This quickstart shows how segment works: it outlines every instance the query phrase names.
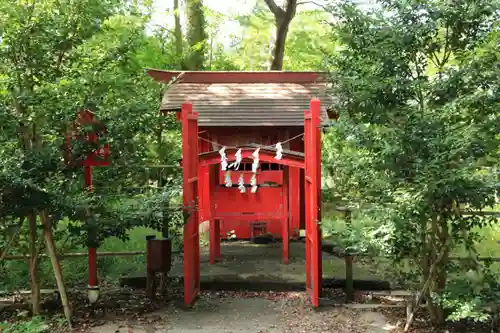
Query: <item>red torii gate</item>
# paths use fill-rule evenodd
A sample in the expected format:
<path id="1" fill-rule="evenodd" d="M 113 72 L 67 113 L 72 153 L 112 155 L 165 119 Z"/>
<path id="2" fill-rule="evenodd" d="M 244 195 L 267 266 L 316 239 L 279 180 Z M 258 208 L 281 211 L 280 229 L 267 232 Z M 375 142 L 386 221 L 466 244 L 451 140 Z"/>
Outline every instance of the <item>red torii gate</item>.
<path id="1" fill-rule="evenodd" d="M 304 112 L 304 161 L 284 154 L 282 160 L 276 161 L 272 152 L 261 151 L 259 158 L 263 161 L 269 161 L 291 167 L 305 169 L 306 241 L 306 288 L 313 306 L 318 308 L 322 279 L 321 230 L 319 223 L 321 219 L 321 138 L 320 103 L 319 99 L 311 99 L 310 104 L 310 109 Z M 186 219 L 184 227 L 184 301 L 186 305 L 192 304 L 200 289 L 200 257 L 199 234 L 198 198 L 198 184 L 200 180 L 199 167 L 220 163 L 220 159 L 215 158 L 213 154 L 199 155 L 198 140 L 198 114 L 194 112 L 190 102 L 185 102 L 181 108 L 183 159 L 183 203 Z M 218 230 L 218 222 L 211 216 L 210 221 L 210 257 L 213 262 L 220 254 L 220 240 Z M 289 244 L 288 233 L 288 224 L 284 222 L 283 247 L 283 256 L 287 261 Z M 243 153 L 243 158 L 248 157 L 246 153 Z"/>

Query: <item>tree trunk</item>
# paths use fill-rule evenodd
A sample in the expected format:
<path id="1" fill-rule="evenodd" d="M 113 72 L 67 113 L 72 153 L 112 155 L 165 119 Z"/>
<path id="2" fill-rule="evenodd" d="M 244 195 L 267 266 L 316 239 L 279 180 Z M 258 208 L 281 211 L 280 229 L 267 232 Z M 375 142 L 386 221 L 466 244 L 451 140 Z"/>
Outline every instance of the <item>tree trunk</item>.
<path id="1" fill-rule="evenodd" d="M 283 64 L 285 49 L 286 40 L 288 31 L 289 25 L 291 21 L 286 21 L 284 20 L 280 22 L 277 21 L 276 35 L 276 39 L 273 51 L 272 62 L 271 60 L 270 70 L 283 70 Z"/>
<path id="2" fill-rule="evenodd" d="M 431 217 L 431 228 L 430 228 L 427 242 L 428 256 L 432 262 L 437 262 L 435 269 L 435 273 L 431 276 L 430 272 L 426 267 L 422 267 L 424 271 L 424 277 L 430 280 L 429 287 L 424 295 L 427 302 L 426 306 L 432 322 L 435 326 L 440 326 L 444 325 L 446 319 L 443 311 L 439 304 L 436 304 L 432 298 L 433 294 L 441 295 L 445 289 L 447 274 L 445 267 L 448 261 L 449 252 L 448 239 L 448 230 L 446 220 L 436 213 Z"/>
<path id="3" fill-rule="evenodd" d="M 428 295 L 429 288 L 430 288 L 434 278 L 435 278 L 437 269 L 442 265 L 442 261 L 449 251 L 449 245 L 445 244 L 430 267 L 429 269 L 428 276 L 427 280 L 424 282 L 420 292 L 418 293 L 416 298 L 413 304 L 412 311 L 407 314 L 407 321 L 404 327 L 403 332 L 408 332 L 409 329 L 414 319 L 415 315 L 419 308 L 420 303 L 426 295 Z"/>
<path id="4" fill-rule="evenodd" d="M 436 277 L 433 292 L 441 296 L 445 290 L 447 279 L 447 275 L 446 266 L 448 263 L 449 251 L 450 253 L 449 247 L 446 247 L 449 237 L 449 230 L 447 220 L 444 216 L 438 216 L 435 221 L 437 225 L 437 229 L 439 242 L 439 246 L 445 247 L 445 251 L 443 257 L 436 273 Z M 435 306 L 433 316 L 433 320 L 435 325 L 440 326 L 444 326 L 446 318 L 442 308 L 436 304 Z M 460 214 L 458 209 L 458 214 Z"/>
<path id="5" fill-rule="evenodd" d="M 64 282 L 59 260 L 57 257 L 57 253 L 55 243 L 53 237 L 52 231 L 51 222 L 45 212 L 42 212 L 41 217 L 43 227 L 43 231 L 47 249 L 47 253 L 50 258 L 53 269 L 55 275 L 56 281 L 64 311 L 65 316 L 70 327 L 72 323 L 72 312 L 71 307 Z"/>
<path id="6" fill-rule="evenodd" d="M 181 25 L 180 21 L 179 0 L 174 0 L 174 17 L 175 29 L 174 27 L 175 45 L 176 55 L 178 59 L 182 59 L 183 50 L 182 39 L 182 34 Z"/>
<path id="7" fill-rule="evenodd" d="M 39 315 L 41 311 L 41 299 L 40 288 L 38 280 L 38 255 L 39 249 L 37 246 L 37 242 L 38 238 L 36 220 L 36 215 L 28 215 L 29 229 L 29 244 L 30 254 L 29 265 L 30 275 L 31 295 L 32 311 L 33 316 Z"/>
<path id="8" fill-rule="evenodd" d="M 205 19 L 202 0 L 186 0 L 187 9 L 188 25 L 187 37 L 190 49 L 186 61 L 186 66 L 188 70 L 202 70 L 203 68 L 205 53 L 207 47 L 206 44 L 207 36 L 205 30 Z"/>
<path id="9" fill-rule="evenodd" d="M 282 70 L 287 34 L 288 34 L 289 26 L 296 12 L 297 0 L 287 0 L 285 9 L 283 9 L 277 5 L 273 0 L 266 0 L 267 5 L 275 17 L 276 25 L 276 34 L 275 43 L 273 51 L 273 55 L 270 66 L 270 70 Z"/>

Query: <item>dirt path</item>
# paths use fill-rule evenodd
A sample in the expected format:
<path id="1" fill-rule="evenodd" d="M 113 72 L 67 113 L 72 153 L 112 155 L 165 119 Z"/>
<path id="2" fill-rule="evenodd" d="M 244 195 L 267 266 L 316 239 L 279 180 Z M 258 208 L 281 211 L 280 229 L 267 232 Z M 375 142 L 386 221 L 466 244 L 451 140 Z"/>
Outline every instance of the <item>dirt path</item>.
<path id="1" fill-rule="evenodd" d="M 263 297 L 247 297 L 222 295 L 215 293 L 202 295 L 192 310 L 184 311 L 174 307 L 147 315 L 138 319 L 128 321 L 124 319 L 113 321 L 92 329 L 91 333 L 202 333 L 313 333 L 335 332 L 340 333 L 388 333 L 393 327 L 383 314 L 366 310 L 360 311 L 338 307 L 327 307 L 322 310 L 313 310 L 308 303 L 304 293 L 268 294 Z"/>

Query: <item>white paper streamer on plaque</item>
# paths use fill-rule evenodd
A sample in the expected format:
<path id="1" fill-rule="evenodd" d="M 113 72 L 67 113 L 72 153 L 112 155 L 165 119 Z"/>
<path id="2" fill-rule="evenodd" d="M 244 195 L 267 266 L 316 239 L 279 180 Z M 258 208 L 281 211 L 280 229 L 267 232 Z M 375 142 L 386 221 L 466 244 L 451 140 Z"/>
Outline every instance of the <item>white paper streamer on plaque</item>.
<path id="1" fill-rule="evenodd" d="M 233 170 L 238 170 L 242 159 L 241 149 L 237 149 L 239 150 L 235 153 L 235 162 L 234 162 L 229 165 L 230 169 L 232 167 L 235 169 Z"/>
<path id="2" fill-rule="evenodd" d="M 280 160 L 282 159 L 282 155 L 283 151 L 282 145 L 279 141 L 276 145 L 276 151 L 277 149 L 275 159 Z"/>
<path id="3" fill-rule="evenodd" d="M 244 183 L 244 177 L 243 173 L 239 176 L 238 185 L 239 185 L 238 188 L 240 189 L 240 193 L 245 193 L 246 191 L 246 189 Z"/>
<path id="4" fill-rule="evenodd" d="M 228 187 L 232 187 L 231 171 L 226 171 L 225 174 L 225 186 Z"/>
<path id="5" fill-rule="evenodd" d="M 258 187 L 257 184 L 256 177 L 256 173 L 253 173 L 253 174 L 250 181 L 250 185 L 252 186 L 251 191 L 251 193 L 256 193 Z"/>
<path id="6" fill-rule="evenodd" d="M 227 157 L 225 151 L 226 147 L 222 147 L 219 151 L 220 156 L 221 160 L 221 167 L 222 171 L 226 171 L 228 166 Z"/>
<path id="7" fill-rule="evenodd" d="M 260 148 L 257 148 L 252 154 L 252 155 L 254 159 L 252 166 L 252 172 L 255 173 L 256 173 L 259 166 L 259 154 Z"/>

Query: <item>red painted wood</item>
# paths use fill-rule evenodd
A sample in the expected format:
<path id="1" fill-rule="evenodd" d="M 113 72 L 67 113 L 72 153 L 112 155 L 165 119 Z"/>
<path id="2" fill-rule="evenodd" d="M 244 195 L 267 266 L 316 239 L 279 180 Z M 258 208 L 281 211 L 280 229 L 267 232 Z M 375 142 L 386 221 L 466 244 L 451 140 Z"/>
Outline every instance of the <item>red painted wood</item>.
<path id="1" fill-rule="evenodd" d="M 256 181 L 259 185 L 271 182 L 275 183 L 279 185 L 283 184 L 283 171 L 279 170 L 272 170 L 270 171 L 261 171 L 257 172 Z M 253 174 L 251 171 L 231 171 L 231 180 L 233 184 L 238 184 L 238 181 L 241 174 L 243 174 L 245 184 L 250 184 L 250 181 Z M 219 185 L 225 185 L 225 175 L 226 171 L 220 170 L 218 180 Z"/>
<path id="2" fill-rule="evenodd" d="M 216 219 L 211 219 L 210 222 L 210 233 L 209 256 L 209 260 L 211 264 L 215 264 L 218 259 L 220 259 L 220 240 L 221 236 L 220 231 L 220 221 Z"/>
<path id="3" fill-rule="evenodd" d="M 293 237 L 297 237 L 299 234 L 301 226 L 300 225 L 300 209 L 303 204 L 300 199 L 300 169 L 296 168 L 289 168 L 289 200 L 290 222 L 290 232 Z"/>
<path id="4" fill-rule="evenodd" d="M 229 129 L 227 128 L 209 127 L 211 128 L 203 128 L 199 135 L 209 139 L 219 145 L 209 145 L 212 151 L 225 145 L 229 147 L 243 145 L 250 143 L 256 143 L 264 145 L 269 145 L 274 144 L 279 141 L 284 141 L 303 132 L 303 128 L 284 128 L 278 127 L 273 129 L 271 133 L 268 130 L 256 127 L 237 127 Z M 221 237 L 226 238 L 229 233 L 234 230 L 238 238 L 250 238 L 250 227 L 249 222 L 258 219 L 267 223 L 269 231 L 280 238 L 283 232 L 281 225 L 277 220 L 279 220 L 279 214 L 270 215 L 266 213 L 252 216 L 243 215 L 233 212 L 232 215 L 222 215 L 218 217 L 224 219 L 220 223 L 220 231 Z M 265 171 L 259 171 L 256 181 L 260 184 L 266 181 L 273 181 L 277 183 L 283 184 L 282 171 L 275 170 Z M 214 165 L 212 165 L 216 183 L 220 185 L 224 185 L 224 173 L 220 169 L 220 157 L 218 153 L 214 151 L 213 156 Z M 300 136 L 284 146 L 299 152 L 303 152 L 303 141 Z M 274 152 L 268 152 L 270 160 L 267 162 L 263 161 L 263 152 L 261 149 L 261 163 L 276 163 Z M 295 228 L 290 225 L 289 229 L 290 234 L 294 232 L 298 233 L 300 226 L 300 217 L 294 217 L 298 224 Z M 299 207 L 305 205 L 299 195 L 300 187 L 295 194 L 291 194 L 299 204 Z M 235 186 L 239 177 L 240 171 L 232 171 L 232 181 Z M 234 201 L 227 197 L 223 200 L 219 200 L 224 205 L 234 205 Z M 227 149 L 226 151 L 229 158 L 234 157 L 235 149 Z M 228 189 L 233 196 L 241 194 L 237 188 Z M 216 185 L 212 194 L 212 202 L 219 194 L 215 190 L 221 187 Z M 292 156 L 293 161 L 297 158 L 303 168 L 303 157 Z M 245 159 L 243 163 L 252 163 L 253 159 Z M 207 157 L 202 155 L 200 165 L 205 164 L 203 159 Z M 244 178 L 248 184 L 250 175 Z M 254 149 L 248 149 L 248 154 L 252 153 Z M 200 140 L 200 148 L 204 141 L 206 140 Z M 218 218 L 214 213 L 214 218 Z M 299 174 L 300 170 L 295 172 Z M 290 215 L 290 224 L 292 220 Z"/>
<path id="5" fill-rule="evenodd" d="M 220 220 L 214 220 L 214 237 L 216 237 L 214 249 L 215 251 L 215 255 L 218 261 L 219 260 L 222 258 L 221 249 L 221 242 L 220 244 L 221 239 L 220 235 L 221 233 L 220 224 L 221 226 Z"/>
<path id="6" fill-rule="evenodd" d="M 278 163 L 282 165 L 295 167 L 300 168 L 304 168 L 303 157 L 287 155 L 283 155 L 283 158 Z M 218 152 L 212 152 L 200 156 L 200 165 L 207 165 L 220 164 L 220 156 Z M 260 150 L 259 155 L 260 163 L 276 163 L 278 162 L 275 158 L 275 152 L 270 151 L 266 151 Z M 243 162 L 249 162 L 253 161 L 252 154 L 256 149 L 249 150 L 243 150 L 242 153 Z M 225 150 L 228 157 L 229 162 L 231 162 L 232 158 L 238 149 L 230 148 Z M 246 158 L 249 161 L 245 161 Z"/>
<path id="7" fill-rule="evenodd" d="M 98 285 L 97 276 L 97 272 L 96 251 L 97 253 L 96 248 L 88 248 L 88 287 L 93 288 L 97 287 Z"/>
<path id="8" fill-rule="evenodd" d="M 316 143 L 316 149 L 315 164 L 317 188 L 317 220 L 319 224 L 316 231 L 318 243 L 315 250 L 318 254 L 317 265 L 317 274 L 319 285 L 318 298 L 321 294 L 322 286 L 322 275 L 323 271 L 322 260 L 322 231 L 321 227 L 322 215 L 321 213 L 322 209 L 322 167 L 321 163 L 322 159 L 322 152 L 321 137 L 322 129 L 320 128 L 321 122 L 321 103 L 319 99 L 312 99 L 310 105 L 313 118 L 313 122 L 316 122 L 314 133 L 315 133 Z"/>
<path id="9" fill-rule="evenodd" d="M 211 217 L 210 206 L 210 195 L 209 172 L 210 166 L 206 165 L 207 166 L 199 166 L 199 179 L 198 186 L 199 200 L 198 204 L 199 210 L 199 222 L 201 223 L 205 221 L 209 221 Z"/>
<path id="10" fill-rule="evenodd" d="M 311 188 L 310 182 L 308 181 L 311 167 L 311 152 L 310 148 L 311 144 L 311 134 L 310 130 L 311 126 L 311 113 L 310 110 L 305 111 L 304 118 L 305 116 L 304 125 L 305 165 L 304 173 L 305 205 L 305 226 L 306 232 L 305 243 L 306 281 L 306 290 L 312 300 L 312 264 L 311 257 L 312 253 L 311 248 L 311 216 L 310 212 L 311 208 L 311 199 L 309 195 Z"/>
<path id="11" fill-rule="evenodd" d="M 298 189 L 291 190 L 291 192 L 299 203 L 298 214 L 295 210 L 291 217 L 298 220 L 298 229 L 305 229 L 305 207 L 304 190 L 305 186 L 304 181 L 304 169 L 299 169 L 301 170 L 291 172 L 298 172 L 298 186 L 293 187 Z M 304 152 L 304 140 L 298 139 L 290 142 L 290 149 L 294 151 Z M 289 133 L 292 137 L 300 133 L 297 132 Z M 291 208 L 294 210 L 297 208 Z M 302 132 L 302 128 L 300 132 Z"/>
<path id="12" fill-rule="evenodd" d="M 216 236 L 213 216 L 212 201 L 212 196 L 213 178 L 211 170 L 212 166 L 199 166 L 199 175 L 200 179 L 198 188 L 199 194 L 199 221 L 200 223 L 208 221 L 209 227 L 209 263 L 214 264 L 217 257 L 216 253 L 217 243 L 221 243 L 218 239 L 219 231 Z"/>
<path id="13" fill-rule="evenodd" d="M 236 235 L 238 239 L 250 238 L 244 235 L 246 235 L 247 232 L 250 236 L 250 227 L 243 225 L 237 225 L 241 222 L 249 223 L 250 222 L 269 222 L 267 226 L 268 227 L 266 231 L 267 233 L 271 233 L 277 238 L 281 238 L 281 221 L 284 217 L 282 215 L 274 213 L 251 213 L 247 214 L 237 213 L 223 213 L 214 217 L 214 218 L 222 221 L 225 228 L 231 231 L 236 231 L 241 230 L 242 232 Z M 229 223 L 235 223 L 236 221 L 236 226 L 233 228 L 229 228 Z"/>
<path id="14" fill-rule="evenodd" d="M 282 195 L 283 205 L 283 213 L 284 215 L 282 219 L 282 260 L 284 264 L 289 264 L 289 242 L 290 238 L 289 231 L 290 228 L 289 223 L 289 219 L 290 213 L 288 196 L 289 198 L 289 167 L 284 168 L 284 181 L 282 190 L 283 196 Z"/>
<path id="15" fill-rule="evenodd" d="M 228 147 L 241 146 L 252 143 L 264 145 L 273 145 L 280 141 L 284 141 L 303 132 L 303 128 L 295 128 L 278 126 L 272 128 L 271 132 L 268 128 L 248 126 L 235 126 L 230 128 L 226 127 L 203 127 L 203 129 L 209 132 L 211 136 L 211 141 L 215 142 L 222 147 L 223 145 Z M 289 142 L 290 145 L 303 143 L 302 138 L 299 137 Z M 219 148 L 213 147 L 214 150 Z M 304 150 L 296 150 L 301 152 Z"/>
<path id="16" fill-rule="evenodd" d="M 210 184 L 210 165 L 199 165 L 199 173 L 200 179 L 198 187 L 199 199 L 199 222 L 209 221 L 211 217 L 210 210 L 211 203 Z M 199 134 L 198 145 L 200 153 L 211 151 L 210 144 L 206 141 L 210 138 L 207 132 Z M 203 140 L 202 138 L 207 139 Z"/>
<path id="17" fill-rule="evenodd" d="M 200 136 L 210 141 L 229 146 L 236 146 L 254 142 L 265 145 L 273 144 L 281 140 L 285 140 L 301 133 L 303 129 L 288 128 L 275 128 L 272 134 L 260 128 L 244 128 L 204 128 L 199 132 Z M 242 211 L 218 214 L 212 213 L 212 219 L 220 218 L 220 236 L 226 238 L 231 231 L 235 231 L 238 238 L 250 238 L 251 229 L 249 222 L 259 220 L 266 222 L 268 226 L 268 231 L 281 239 L 283 232 L 282 227 L 279 221 L 281 213 L 254 213 L 257 215 L 240 215 Z M 214 165 L 210 165 L 214 183 L 220 186 L 210 186 L 210 206 L 203 202 L 207 200 L 204 192 L 207 188 L 201 172 L 199 189 L 200 197 L 200 223 L 207 220 L 205 210 L 215 208 L 213 202 L 218 201 L 223 205 L 234 206 L 234 199 L 227 197 L 217 199 L 220 195 L 218 191 L 224 183 L 224 173 L 220 169 L 220 156 L 216 151 L 212 155 Z M 299 232 L 301 220 L 297 213 L 292 213 L 291 201 L 298 202 L 299 209 L 295 206 L 300 216 L 300 208 L 305 205 L 300 196 L 301 189 L 299 177 L 297 189 L 289 193 L 290 211 L 288 232 L 295 236 Z M 282 184 L 283 180 L 282 171 L 277 170 L 260 171 L 256 179 L 259 184 L 270 181 Z M 304 141 L 300 137 L 289 142 L 289 148 L 296 151 L 303 152 Z M 221 145 L 213 145 L 205 140 L 199 139 L 200 151 L 212 151 L 221 147 Z M 264 151 L 260 150 L 261 163 L 273 163 L 280 162 L 274 159 L 275 153 L 267 151 L 268 162 L 263 161 Z M 232 183 L 236 185 L 241 171 L 232 171 Z M 223 191 L 227 189 L 233 197 L 240 194 L 237 188 L 230 189 L 223 187 Z M 203 170 L 207 156 L 200 156 L 200 171 Z M 298 159 L 300 166 L 304 166 L 303 157 L 297 156 L 291 156 L 292 161 Z M 227 149 L 226 151 L 229 157 L 233 156 L 237 149 Z M 296 168 L 290 168 L 295 171 L 296 176 L 300 177 L 300 170 Z M 243 161 L 245 163 L 250 163 L 254 160 L 250 158 Z M 244 150 L 250 155 L 255 149 Z M 245 182 L 249 183 L 250 174 L 245 178 Z M 210 220 L 209 226 L 215 223 Z M 291 179 L 289 187 L 293 183 Z"/>
<path id="18" fill-rule="evenodd" d="M 88 288 L 92 289 L 96 289 L 98 285 L 97 274 L 97 265 L 96 248 L 90 248 L 89 246 L 88 251 Z M 87 191 L 93 192 L 92 175 L 92 166 L 84 166 L 84 181 Z"/>
<path id="19" fill-rule="evenodd" d="M 236 72 L 231 72 L 197 71 L 189 72 L 171 71 L 167 71 L 155 69 L 150 69 L 146 71 L 150 77 L 159 82 L 170 82 L 173 78 L 178 77 L 178 82 L 185 83 L 273 83 L 303 83 L 326 82 L 328 77 L 323 73 L 319 72 L 290 72 L 272 71 L 244 72 L 240 71 Z"/>
<path id="20" fill-rule="evenodd" d="M 283 216 L 282 197 L 282 187 L 259 187 L 256 193 L 251 193 L 249 187 L 246 192 L 242 193 L 236 188 L 228 188 L 220 186 L 215 189 L 216 195 L 214 201 L 216 216 L 224 216 L 224 214 L 239 214 L 248 215 L 252 213 L 271 214 L 279 216 Z"/>
<path id="21" fill-rule="evenodd" d="M 266 232 L 272 235 L 278 239 L 282 238 L 282 217 L 277 215 L 273 216 L 262 214 L 258 214 L 256 215 L 244 215 L 237 218 L 233 216 L 227 217 L 229 216 L 214 217 L 220 220 L 220 237 L 223 239 L 227 239 L 231 238 L 230 236 L 233 232 L 237 239 L 251 239 L 251 229 L 250 222 L 259 222 L 261 221 L 266 223 Z"/>
<path id="22" fill-rule="evenodd" d="M 210 173 L 210 182 L 211 186 L 210 187 L 211 203 L 210 207 L 211 211 L 211 217 L 214 228 L 213 227 L 214 246 L 213 251 L 214 249 L 214 254 L 217 260 L 219 260 L 222 258 L 221 253 L 221 244 L 220 246 L 221 238 L 221 221 L 215 218 L 215 207 L 214 200 L 216 193 L 216 188 L 217 170 L 216 166 L 211 166 Z"/>
<path id="23" fill-rule="evenodd" d="M 182 153 L 183 157 L 183 202 L 186 218 L 184 226 L 184 303 L 188 305 L 192 304 L 196 298 L 200 288 L 200 260 L 199 233 L 198 198 L 198 175 L 199 171 L 198 156 L 198 135 L 197 114 L 193 113 L 191 103 L 184 103 L 182 106 L 182 139 L 183 149 Z"/>
<path id="24" fill-rule="evenodd" d="M 320 101 L 316 99 L 312 99 L 310 105 L 310 111 L 305 112 L 304 136 L 305 144 L 305 188 L 306 222 L 306 288 L 313 306 L 318 308 L 321 289 L 322 276 L 321 235 L 319 208 L 320 204 L 319 197 L 321 182 L 321 171 L 317 171 L 321 168 L 321 152 L 319 148 L 321 131 L 320 126 Z"/>
<path id="25" fill-rule="evenodd" d="M 84 166 L 83 170 L 84 176 L 84 181 L 85 187 L 89 192 L 93 192 L 92 172 L 92 166 Z"/>
<path id="26" fill-rule="evenodd" d="M 282 187 L 259 187 L 256 193 L 251 193 L 249 188 L 246 193 L 242 193 L 236 188 L 217 187 L 215 190 L 214 203 L 215 219 L 221 220 L 221 237 L 227 238 L 229 233 L 233 231 L 237 238 L 242 239 L 248 239 L 251 235 L 251 229 L 250 222 L 262 221 L 267 223 L 267 232 L 271 233 L 277 237 L 281 237 L 282 232 L 281 227 L 281 220 L 284 216 Z"/>
<path id="27" fill-rule="evenodd" d="M 199 153 L 203 153 L 213 151 L 213 150 L 209 141 L 210 140 L 210 136 L 208 132 L 206 132 L 202 134 L 199 134 Z"/>

